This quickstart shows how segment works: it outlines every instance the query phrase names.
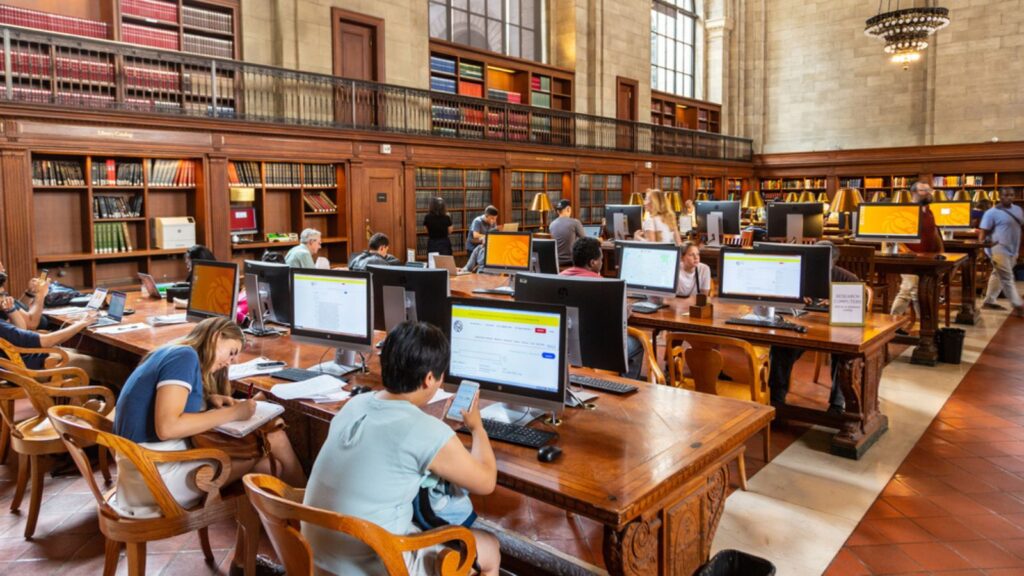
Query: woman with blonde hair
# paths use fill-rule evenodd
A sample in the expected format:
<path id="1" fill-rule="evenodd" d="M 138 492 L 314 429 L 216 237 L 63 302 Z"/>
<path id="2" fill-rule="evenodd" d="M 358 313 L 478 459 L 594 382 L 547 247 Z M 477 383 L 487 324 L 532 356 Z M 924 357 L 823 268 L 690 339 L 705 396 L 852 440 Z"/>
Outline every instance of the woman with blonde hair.
<path id="1" fill-rule="evenodd" d="M 682 242 L 675 213 L 672 209 L 664 192 L 656 189 L 647 189 L 644 201 L 644 207 L 646 214 L 642 224 L 642 229 L 636 232 L 635 238 L 642 241 L 672 243 L 680 246 Z"/>
<path id="2" fill-rule="evenodd" d="M 238 325 L 228 318 L 210 318 L 199 322 L 186 337 L 156 349 L 145 356 L 126 382 L 119 398 L 113 432 L 150 450 L 163 451 L 187 450 L 191 447 L 189 438 L 229 422 L 250 419 L 255 412 L 255 400 L 237 400 L 231 397 L 231 388 L 227 375 L 228 367 L 244 346 L 244 335 Z M 159 515 L 159 509 L 141 477 L 128 460 L 118 460 L 117 507 L 126 514 L 139 517 Z M 195 485 L 194 472 L 206 461 L 159 463 L 157 468 L 173 497 L 185 508 L 195 504 L 203 494 Z M 273 458 L 279 463 L 280 478 L 295 486 L 305 486 L 304 474 L 284 430 L 278 430 L 267 435 Z M 272 467 L 268 456 L 261 459 L 232 460 L 229 483 L 251 471 L 269 473 Z"/>

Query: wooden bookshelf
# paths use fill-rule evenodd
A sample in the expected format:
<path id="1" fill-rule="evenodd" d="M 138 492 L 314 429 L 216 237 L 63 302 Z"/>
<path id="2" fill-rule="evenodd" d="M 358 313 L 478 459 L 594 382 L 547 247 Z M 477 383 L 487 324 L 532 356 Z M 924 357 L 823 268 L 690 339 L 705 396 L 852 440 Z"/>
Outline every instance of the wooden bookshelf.
<path id="1" fill-rule="evenodd" d="M 759 189 L 763 198 L 766 202 L 780 200 L 789 192 L 801 193 L 805 190 L 812 192 L 815 196 L 829 190 L 829 177 L 816 176 L 808 176 L 777 178 L 761 178 L 759 184 Z"/>
<path id="2" fill-rule="evenodd" d="M 578 174 L 578 207 L 576 211 L 577 218 L 584 224 L 601 224 L 604 217 L 604 212 L 606 204 L 621 204 L 627 202 L 631 191 L 628 175 L 616 174 L 585 174 Z"/>
<path id="3" fill-rule="evenodd" d="M 195 220 L 197 243 L 206 243 L 205 216 L 208 209 L 202 187 L 204 168 L 203 159 L 158 158 L 118 156 L 50 154 L 39 152 L 32 154 L 32 217 L 34 224 L 32 256 L 36 269 L 46 268 L 63 283 L 78 288 L 101 286 L 138 286 L 137 272 L 149 273 L 159 281 L 175 281 L 185 278 L 183 249 L 163 249 L 156 247 L 153 218 L 189 216 Z"/>
<path id="4" fill-rule="evenodd" d="M 320 230 L 322 237 L 321 255 L 333 262 L 346 262 L 348 256 L 347 203 L 344 165 L 246 160 L 230 160 L 228 164 L 228 190 L 235 188 L 253 188 L 253 202 L 231 202 L 231 208 L 251 207 L 255 209 L 257 230 L 254 234 L 240 234 L 238 239 L 232 238 L 232 251 L 236 260 L 260 258 L 264 250 L 287 250 L 298 242 L 271 242 L 266 240 L 267 233 L 294 233 L 298 236 L 305 227 Z"/>
<path id="5" fill-rule="evenodd" d="M 723 183 L 721 178 L 715 177 L 694 176 L 694 190 L 696 195 L 703 193 L 707 194 L 709 200 L 723 198 L 722 190 Z"/>
<path id="6" fill-rule="evenodd" d="M 541 214 L 530 210 L 534 195 L 539 192 L 545 192 L 553 208 L 561 198 L 571 198 L 572 190 L 572 180 L 571 173 L 563 172 L 519 171 L 511 171 L 511 214 L 499 217 L 502 222 L 518 222 L 520 231 L 533 231 L 540 232 L 542 221 Z M 553 216 L 549 214 L 546 220 L 549 224 Z"/>
<path id="7" fill-rule="evenodd" d="M 721 105 L 705 101 L 681 97 L 661 92 L 652 91 L 651 102 L 651 123 L 661 125 L 692 129 L 717 133 L 721 133 Z"/>
<path id="8" fill-rule="evenodd" d="M 498 171 L 454 168 L 417 168 L 415 178 L 416 250 L 417 256 L 425 258 L 427 253 L 427 231 L 422 222 L 428 211 L 430 200 L 435 197 L 443 198 L 453 224 L 453 231 L 450 237 L 454 256 L 466 256 L 466 238 L 469 227 L 474 219 L 483 213 L 484 208 L 495 203 L 494 190 L 501 188 Z"/>
<path id="9" fill-rule="evenodd" d="M 659 189 L 666 193 L 678 192 L 681 196 L 682 200 L 695 199 L 691 192 L 691 178 L 688 176 L 660 176 L 656 179 Z"/>

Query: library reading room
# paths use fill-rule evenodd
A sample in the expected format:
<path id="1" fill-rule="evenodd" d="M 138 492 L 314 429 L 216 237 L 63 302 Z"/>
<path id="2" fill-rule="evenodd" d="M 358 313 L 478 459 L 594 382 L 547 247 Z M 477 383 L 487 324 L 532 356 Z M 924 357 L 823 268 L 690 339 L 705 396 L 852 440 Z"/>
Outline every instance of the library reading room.
<path id="1" fill-rule="evenodd" d="M 725 576 L 1024 575 L 1024 182 L 1024 0 L 0 0 L 0 575 L 334 576 Z"/>

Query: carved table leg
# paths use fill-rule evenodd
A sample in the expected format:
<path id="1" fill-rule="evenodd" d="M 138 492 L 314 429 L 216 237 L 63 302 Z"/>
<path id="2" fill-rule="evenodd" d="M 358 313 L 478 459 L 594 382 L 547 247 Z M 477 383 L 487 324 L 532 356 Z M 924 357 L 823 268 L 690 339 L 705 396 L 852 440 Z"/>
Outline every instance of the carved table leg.
<path id="1" fill-rule="evenodd" d="M 961 306 L 955 320 L 956 323 L 961 324 L 974 325 L 977 320 L 976 293 L 976 276 L 977 250 L 972 249 L 967 252 L 966 264 L 961 271 L 962 284 L 961 289 Z"/>
<path id="2" fill-rule="evenodd" d="M 888 424 L 887 417 L 880 412 L 879 407 L 878 392 L 882 370 L 884 366 L 883 348 L 879 347 L 868 352 L 865 357 L 845 357 L 833 356 L 834 361 L 838 362 L 838 371 L 839 383 L 845 399 L 845 411 L 839 433 L 832 438 L 831 453 L 857 460 L 887 430 Z"/>
<path id="3" fill-rule="evenodd" d="M 919 342 L 912 354 L 911 363 L 933 366 L 937 363 L 938 353 L 935 341 L 935 334 L 937 329 L 938 315 L 938 274 L 935 270 L 929 273 L 920 275 L 918 292 L 920 307 L 920 335 Z"/>

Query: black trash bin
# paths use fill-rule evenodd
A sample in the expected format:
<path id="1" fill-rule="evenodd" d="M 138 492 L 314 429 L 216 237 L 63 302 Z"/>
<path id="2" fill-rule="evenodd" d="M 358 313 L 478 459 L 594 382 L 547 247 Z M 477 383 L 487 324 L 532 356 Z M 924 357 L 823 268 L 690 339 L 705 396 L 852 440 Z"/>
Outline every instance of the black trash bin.
<path id="1" fill-rule="evenodd" d="M 775 566 L 767 560 L 736 550 L 722 550 L 696 571 L 692 576 L 772 576 L 776 573 Z"/>
<path id="2" fill-rule="evenodd" d="M 965 330 L 956 328 L 942 328 L 936 334 L 936 341 L 938 352 L 938 360 L 943 363 L 960 364 L 961 362 L 963 346 L 965 335 Z"/>

